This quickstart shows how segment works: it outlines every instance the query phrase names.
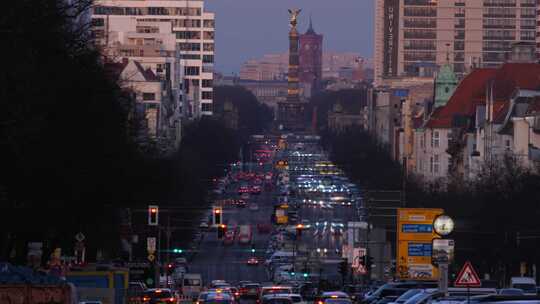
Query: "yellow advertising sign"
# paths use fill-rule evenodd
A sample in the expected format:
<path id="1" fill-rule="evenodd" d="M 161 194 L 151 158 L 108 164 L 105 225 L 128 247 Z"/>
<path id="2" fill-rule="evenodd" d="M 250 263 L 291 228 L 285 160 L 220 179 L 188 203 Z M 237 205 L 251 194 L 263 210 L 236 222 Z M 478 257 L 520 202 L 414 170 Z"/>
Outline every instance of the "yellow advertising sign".
<path id="1" fill-rule="evenodd" d="M 432 248 L 432 240 L 440 237 L 433 231 L 433 223 L 436 217 L 444 213 L 443 209 L 405 208 L 398 208 L 397 227 L 397 256 L 396 260 L 397 274 L 400 279 L 431 280 L 438 280 L 438 269 L 431 264 Z"/>

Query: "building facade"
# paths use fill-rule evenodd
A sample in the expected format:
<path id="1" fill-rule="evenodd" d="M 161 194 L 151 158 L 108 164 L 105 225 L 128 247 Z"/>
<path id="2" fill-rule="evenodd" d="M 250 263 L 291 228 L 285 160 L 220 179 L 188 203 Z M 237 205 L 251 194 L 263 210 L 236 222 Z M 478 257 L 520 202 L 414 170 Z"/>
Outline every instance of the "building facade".
<path id="1" fill-rule="evenodd" d="M 183 82 L 180 84 L 185 94 L 186 98 L 182 101 L 184 110 L 189 116 L 196 118 L 202 115 L 211 115 L 213 99 L 213 79 L 215 20 L 214 13 L 205 11 L 203 0 L 184 0 L 176 1 L 154 0 L 98 0 L 92 10 L 92 35 L 98 45 L 108 45 L 110 37 L 109 29 L 111 17 L 118 18 L 134 18 L 138 21 L 145 22 L 170 22 L 176 39 L 175 42 L 179 51 L 180 63 L 183 69 Z"/>
<path id="2" fill-rule="evenodd" d="M 374 77 L 376 86 L 384 85 L 386 79 L 404 76 L 420 76 L 427 65 L 442 66 L 446 61 L 447 52 L 450 52 L 450 62 L 454 71 L 460 76 L 467 72 L 472 66 L 491 67 L 498 66 L 504 62 L 512 44 L 518 42 L 535 42 L 536 38 L 537 1 L 532 0 L 375 0 L 375 8 Z"/>
<path id="3" fill-rule="evenodd" d="M 304 88 L 311 91 L 309 95 L 312 95 L 320 90 L 320 86 L 322 81 L 322 73 L 323 35 L 318 34 L 314 31 L 312 22 L 310 18 L 309 27 L 305 34 L 300 35 L 299 62 L 299 81 L 303 84 Z"/>

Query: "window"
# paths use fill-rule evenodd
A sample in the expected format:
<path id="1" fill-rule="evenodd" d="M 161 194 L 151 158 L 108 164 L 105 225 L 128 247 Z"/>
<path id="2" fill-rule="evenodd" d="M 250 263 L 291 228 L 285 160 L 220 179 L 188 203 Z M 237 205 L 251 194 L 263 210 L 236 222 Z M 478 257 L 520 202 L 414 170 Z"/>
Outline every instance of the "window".
<path id="1" fill-rule="evenodd" d="M 155 100 L 155 93 L 144 93 L 143 91 L 143 96 L 142 96 L 144 101 L 151 101 Z"/>
<path id="2" fill-rule="evenodd" d="M 201 32 L 199 31 L 178 31 L 180 32 L 176 32 L 176 38 L 179 39 L 201 39 Z"/>
<path id="3" fill-rule="evenodd" d="M 214 32 L 212 31 L 204 31 L 203 38 L 205 40 L 214 40 Z"/>
<path id="4" fill-rule="evenodd" d="M 425 142 L 425 135 L 424 133 L 421 137 L 420 135 L 420 147 L 423 148 L 424 148 Z"/>
<path id="5" fill-rule="evenodd" d="M 200 51 L 200 43 L 178 43 L 178 48 L 182 51 Z"/>
<path id="6" fill-rule="evenodd" d="M 200 73 L 200 69 L 199 67 L 187 66 L 184 69 L 184 74 L 187 76 L 192 76 L 199 75 Z"/>
<path id="7" fill-rule="evenodd" d="M 440 141 L 440 136 L 439 131 L 433 131 L 432 133 L 431 146 L 438 149 Z"/>
<path id="8" fill-rule="evenodd" d="M 201 20 L 197 19 L 174 19 L 176 20 L 172 20 L 173 26 L 173 27 L 177 27 L 196 28 L 200 28 L 201 26 Z"/>
<path id="9" fill-rule="evenodd" d="M 198 54 L 181 54 L 180 57 L 180 59 L 184 59 L 197 60 L 201 59 L 201 56 Z"/>
<path id="10" fill-rule="evenodd" d="M 505 148 L 508 150 L 512 149 L 511 148 L 511 143 L 509 139 L 505 140 Z"/>
<path id="11" fill-rule="evenodd" d="M 202 94 L 202 99 L 210 99 L 210 101 L 213 97 L 211 96 L 213 96 L 213 92 L 211 91 L 203 91 Z"/>
<path id="12" fill-rule="evenodd" d="M 214 43 L 204 43 L 203 46 L 203 51 L 214 51 Z"/>
<path id="13" fill-rule="evenodd" d="M 212 110 L 212 103 L 202 103 L 201 106 L 201 111 L 207 112 L 211 112 Z"/>
<path id="14" fill-rule="evenodd" d="M 203 22 L 203 26 L 206 28 L 214 28 L 215 24 L 215 21 L 213 20 L 204 20 Z"/>
<path id="15" fill-rule="evenodd" d="M 202 87 L 205 88 L 211 88 L 213 85 L 213 80 L 211 79 L 203 79 L 202 82 Z"/>
<path id="16" fill-rule="evenodd" d="M 104 26 L 104 18 L 93 18 L 91 21 L 91 25 L 94 26 Z"/>
<path id="17" fill-rule="evenodd" d="M 203 63 L 213 63 L 214 61 L 214 55 L 203 55 L 203 60 L 202 58 Z"/>
<path id="18" fill-rule="evenodd" d="M 447 85 L 445 88 L 445 93 L 449 93 L 450 89 Z"/>
<path id="19" fill-rule="evenodd" d="M 430 173 L 433 173 L 434 161 L 433 156 L 431 156 L 430 159 Z"/>
<path id="20" fill-rule="evenodd" d="M 439 155 L 435 154 L 437 155 L 434 155 L 433 160 L 433 173 L 439 173 L 440 168 Z"/>

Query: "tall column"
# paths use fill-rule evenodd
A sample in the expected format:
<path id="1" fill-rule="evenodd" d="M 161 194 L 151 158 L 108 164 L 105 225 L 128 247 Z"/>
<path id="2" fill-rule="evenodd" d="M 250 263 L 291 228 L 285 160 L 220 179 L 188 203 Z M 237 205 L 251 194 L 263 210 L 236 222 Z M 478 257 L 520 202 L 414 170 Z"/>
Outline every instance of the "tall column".
<path id="1" fill-rule="evenodd" d="M 289 34 L 289 39 L 290 43 L 289 48 L 289 55 L 288 78 L 288 92 L 287 101 L 292 102 L 300 102 L 299 93 L 299 55 L 298 51 L 299 41 L 299 35 L 295 25 L 291 27 Z"/>

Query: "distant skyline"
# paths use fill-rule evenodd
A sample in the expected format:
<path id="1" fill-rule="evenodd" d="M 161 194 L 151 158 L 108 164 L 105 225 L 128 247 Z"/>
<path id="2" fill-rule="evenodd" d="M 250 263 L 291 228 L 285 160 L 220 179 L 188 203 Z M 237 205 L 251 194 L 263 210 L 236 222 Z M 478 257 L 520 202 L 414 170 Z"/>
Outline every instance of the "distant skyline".
<path id="1" fill-rule="evenodd" d="M 302 8 L 298 28 L 301 33 L 305 32 L 308 26 L 310 14 L 312 16 L 314 28 L 316 32 L 324 35 L 323 51 L 358 52 L 362 56 L 371 58 L 373 50 L 373 0 L 272 0 L 268 1 L 258 0 L 210 0 L 205 2 L 208 10 L 216 13 L 216 55 L 215 62 L 216 70 L 227 74 L 239 72 L 241 64 L 250 59 L 261 57 L 265 54 L 286 52 L 288 48 L 288 8 Z"/>

